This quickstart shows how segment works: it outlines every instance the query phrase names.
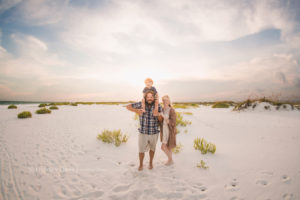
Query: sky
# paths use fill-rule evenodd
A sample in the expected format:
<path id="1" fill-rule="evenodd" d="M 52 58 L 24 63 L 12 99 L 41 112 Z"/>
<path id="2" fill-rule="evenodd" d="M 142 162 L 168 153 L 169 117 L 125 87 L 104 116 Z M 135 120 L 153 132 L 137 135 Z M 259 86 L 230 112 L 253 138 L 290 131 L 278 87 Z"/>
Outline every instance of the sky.
<path id="1" fill-rule="evenodd" d="M 210 101 L 231 100 L 238 101 L 265 96 L 277 100 L 300 100 L 300 0 L 294 0 L 145 0 L 0 0 L 0 100 L 23 101 L 135 101 L 142 99 L 145 78 L 152 78 L 160 97 L 167 94 L 174 101 Z"/>

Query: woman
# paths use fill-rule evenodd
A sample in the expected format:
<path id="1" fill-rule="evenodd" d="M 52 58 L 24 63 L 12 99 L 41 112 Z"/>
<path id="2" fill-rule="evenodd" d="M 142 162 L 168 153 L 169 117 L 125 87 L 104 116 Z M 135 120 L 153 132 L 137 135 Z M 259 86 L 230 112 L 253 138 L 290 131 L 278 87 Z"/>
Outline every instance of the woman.
<path id="1" fill-rule="evenodd" d="M 174 108 L 171 107 L 171 103 L 170 99 L 168 95 L 166 95 L 162 97 L 163 106 L 163 110 L 162 114 L 163 120 L 160 127 L 161 132 L 160 137 L 162 144 L 161 149 L 164 151 L 168 158 L 168 161 L 164 164 L 169 165 L 173 164 L 172 155 L 172 148 L 176 147 L 176 114 Z"/>

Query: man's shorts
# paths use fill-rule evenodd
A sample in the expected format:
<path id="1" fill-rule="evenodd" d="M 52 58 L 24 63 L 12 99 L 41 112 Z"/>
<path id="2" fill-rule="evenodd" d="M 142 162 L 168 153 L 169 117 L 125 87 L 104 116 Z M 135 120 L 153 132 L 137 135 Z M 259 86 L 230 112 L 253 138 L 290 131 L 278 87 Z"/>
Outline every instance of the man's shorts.
<path id="1" fill-rule="evenodd" d="M 150 150 L 155 151 L 158 138 L 159 134 L 147 135 L 149 134 L 143 134 L 139 133 L 138 140 L 139 152 L 141 153 L 148 152 Z"/>

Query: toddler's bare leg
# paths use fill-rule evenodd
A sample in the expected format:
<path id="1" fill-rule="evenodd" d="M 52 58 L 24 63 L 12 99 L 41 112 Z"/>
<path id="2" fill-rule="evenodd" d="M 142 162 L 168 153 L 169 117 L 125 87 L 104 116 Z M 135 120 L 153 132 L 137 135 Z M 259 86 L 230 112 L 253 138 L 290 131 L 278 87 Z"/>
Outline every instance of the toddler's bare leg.
<path id="1" fill-rule="evenodd" d="M 159 100 L 157 97 L 155 100 L 155 107 L 153 113 L 154 116 L 158 116 L 158 106 Z"/>
<path id="2" fill-rule="evenodd" d="M 143 98 L 142 101 L 142 109 L 144 113 L 145 111 L 145 98 Z"/>

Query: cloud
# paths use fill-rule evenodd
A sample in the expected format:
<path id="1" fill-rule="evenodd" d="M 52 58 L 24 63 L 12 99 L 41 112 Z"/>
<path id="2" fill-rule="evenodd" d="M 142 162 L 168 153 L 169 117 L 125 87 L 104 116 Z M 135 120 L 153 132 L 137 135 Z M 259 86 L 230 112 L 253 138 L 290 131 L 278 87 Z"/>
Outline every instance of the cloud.
<path id="1" fill-rule="evenodd" d="M 271 92 L 277 92 L 285 96 L 290 97 L 299 92 L 299 79 L 300 41 L 299 21 L 297 1 L 260 0 L 248 1 L 217 1 L 178 0 L 128 1 L 72 1 L 48 0 L 40 1 L 31 0 L 27 1 L 4 1 L 0 6 L 0 15 L 4 17 L 3 22 L 0 18 L 0 40 L 3 44 L 0 48 L 0 76 L 2 83 L 2 94 L 11 91 L 30 94 L 35 98 L 82 98 L 102 98 L 107 100 L 120 98 L 139 99 L 145 77 L 151 76 L 162 92 L 171 93 L 174 98 L 192 100 L 198 99 L 243 98 L 254 93 L 262 95 Z M 128 86 L 130 92 L 125 92 Z M 8 24 L 6 17 L 10 19 Z M 1 39 L 1 33 L 5 39 Z"/>
<path id="2" fill-rule="evenodd" d="M 15 6 L 23 0 L 2 0 L 0 3 L 0 13 L 1 13 Z"/>
<path id="3" fill-rule="evenodd" d="M 167 81 L 159 86 L 161 92 L 169 94 L 173 97 L 174 100 L 181 101 L 185 99 L 189 101 L 210 100 L 243 100 L 252 97 L 262 97 L 264 96 L 269 97 L 276 96 L 283 100 L 291 100 L 300 99 L 300 90 L 299 83 L 300 78 L 299 69 L 300 65 L 292 55 L 275 55 L 268 57 L 255 58 L 247 62 L 243 62 L 231 67 L 227 67 L 222 71 L 219 70 L 217 74 L 209 79 L 179 80 L 175 80 Z"/>

